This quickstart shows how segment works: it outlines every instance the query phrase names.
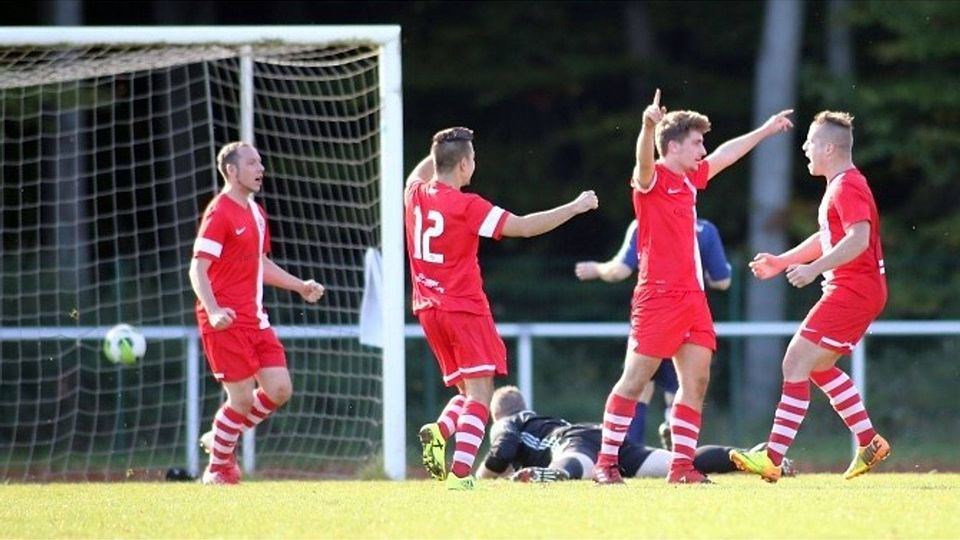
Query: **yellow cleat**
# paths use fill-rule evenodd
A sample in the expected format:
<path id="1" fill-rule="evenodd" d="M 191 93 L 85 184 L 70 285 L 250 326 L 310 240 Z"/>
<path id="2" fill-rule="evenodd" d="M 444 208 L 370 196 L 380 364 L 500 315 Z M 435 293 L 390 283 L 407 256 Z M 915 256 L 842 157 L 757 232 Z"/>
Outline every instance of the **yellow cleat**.
<path id="1" fill-rule="evenodd" d="M 766 481 L 770 483 L 776 483 L 780 478 L 782 474 L 782 467 L 773 464 L 766 451 L 767 450 L 749 451 L 741 451 L 733 448 L 729 453 L 729 458 L 736 466 L 740 470 L 758 475 Z"/>
<path id="2" fill-rule="evenodd" d="M 422 461 L 425 468 L 430 475 L 436 480 L 443 481 L 447 476 L 445 465 L 446 452 L 445 448 L 446 442 L 441 433 L 437 423 L 432 423 L 422 426 L 419 432 L 419 436 L 422 446 Z"/>
<path id="3" fill-rule="evenodd" d="M 888 458 L 891 452 L 891 448 L 888 442 L 878 434 L 874 436 L 867 446 L 859 448 L 852 462 L 844 474 L 844 479 L 849 480 L 865 473 L 870 470 L 881 461 Z"/>
<path id="4" fill-rule="evenodd" d="M 458 477 L 454 474 L 449 474 L 446 478 L 446 486 L 448 490 L 455 491 L 468 491 L 475 490 L 477 486 L 477 482 L 473 474 L 463 478 Z"/>

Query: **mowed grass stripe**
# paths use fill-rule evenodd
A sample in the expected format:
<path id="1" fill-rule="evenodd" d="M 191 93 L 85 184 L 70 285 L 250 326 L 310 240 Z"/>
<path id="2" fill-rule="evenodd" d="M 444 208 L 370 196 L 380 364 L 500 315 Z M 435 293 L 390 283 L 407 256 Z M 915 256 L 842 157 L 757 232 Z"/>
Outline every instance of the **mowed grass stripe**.
<path id="1" fill-rule="evenodd" d="M 0 486 L 0 538 L 566 538 L 960 538 L 960 474 L 870 474 L 848 482 L 834 474 L 801 475 L 771 486 L 750 475 L 716 475 L 717 486 L 670 486 L 659 480 L 629 480 L 627 486 L 598 488 L 590 482 L 570 482 L 545 485 L 515 484 L 504 480 L 483 482 L 478 492 L 446 492 L 442 484 L 432 481 L 372 482 L 247 482 L 237 487 L 212 487 L 177 483 L 15 484 Z"/>

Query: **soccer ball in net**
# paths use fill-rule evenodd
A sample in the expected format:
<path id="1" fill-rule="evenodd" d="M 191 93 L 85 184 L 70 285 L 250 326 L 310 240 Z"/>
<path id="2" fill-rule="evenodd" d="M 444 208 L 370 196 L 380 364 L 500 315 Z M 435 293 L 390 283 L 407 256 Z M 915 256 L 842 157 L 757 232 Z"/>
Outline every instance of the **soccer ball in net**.
<path id="1" fill-rule="evenodd" d="M 110 362 L 130 365 L 135 363 L 145 354 L 146 348 L 145 338 L 141 332 L 128 324 L 118 324 L 110 329 L 106 334 L 103 344 L 103 353 Z"/>

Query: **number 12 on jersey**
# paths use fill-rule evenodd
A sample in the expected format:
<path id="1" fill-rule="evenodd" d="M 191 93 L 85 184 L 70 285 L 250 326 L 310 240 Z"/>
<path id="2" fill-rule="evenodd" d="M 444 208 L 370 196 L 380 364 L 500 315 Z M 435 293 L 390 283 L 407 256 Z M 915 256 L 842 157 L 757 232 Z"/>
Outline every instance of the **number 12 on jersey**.
<path id="1" fill-rule="evenodd" d="M 422 212 L 420 206 L 415 206 L 413 210 L 415 219 L 414 234 L 414 258 L 426 261 L 432 263 L 441 264 L 445 261 L 442 253 L 435 253 L 430 250 L 430 240 L 439 236 L 443 233 L 444 227 L 444 220 L 442 214 L 435 210 L 428 210 L 426 218 L 430 225 L 425 231 L 423 227 L 424 223 Z"/>

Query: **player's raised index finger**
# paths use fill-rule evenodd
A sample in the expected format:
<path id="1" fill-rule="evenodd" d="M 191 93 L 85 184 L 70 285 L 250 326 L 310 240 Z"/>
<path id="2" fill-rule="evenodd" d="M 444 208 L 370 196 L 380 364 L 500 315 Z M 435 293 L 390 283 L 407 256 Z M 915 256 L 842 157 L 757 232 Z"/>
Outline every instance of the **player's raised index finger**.
<path id="1" fill-rule="evenodd" d="M 657 88 L 654 95 L 652 104 L 656 107 L 659 108 L 660 106 L 660 102 L 661 92 L 659 88 Z"/>
<path id="2" fill-rule="evenodd" d="M 779 113 L 778 116 L 786 116 L 791 114 L 795 111 L 792 109 L 786 109 L 788 110 L 784 110 Z"/>

